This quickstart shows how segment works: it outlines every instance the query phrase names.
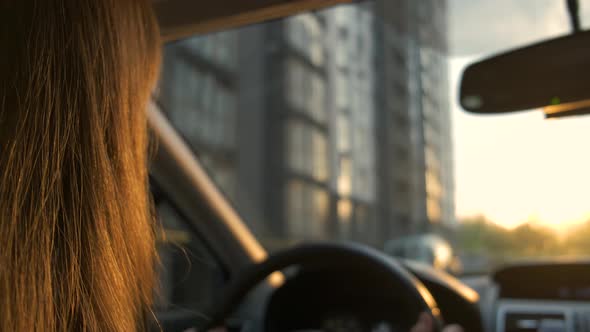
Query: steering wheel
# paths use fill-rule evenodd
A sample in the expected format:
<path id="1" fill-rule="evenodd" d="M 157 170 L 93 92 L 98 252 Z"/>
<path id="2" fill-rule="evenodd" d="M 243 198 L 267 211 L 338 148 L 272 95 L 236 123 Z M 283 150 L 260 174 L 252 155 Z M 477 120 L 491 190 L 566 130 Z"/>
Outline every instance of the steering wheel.
<path id="1" fill-rule="evenodd" d="M 352 244 L 319 243 L 303 245 L 274 254 L 264 261 L 246 268 L 229 287 L 225 295 L 211 312 L 204 330 L 222 325 L 225 318 L 237 308 L 252 289 L 274 272 L 290 267 L 297 266 L 303 268 L 352 268 L 365 274 L 379 278 L 379 286 L 383 293 L 398 298 L 403 302 L 405 310 L 413 316 L 407 318 L 416 321 L 420 313 L 427 312 L 433 316 L 435 323 L 435 331 L 439 332 L 442 326 L 442 322 L 436 302 L 425 286 L 393 259 L 378 251 L 362 245 Z"/>

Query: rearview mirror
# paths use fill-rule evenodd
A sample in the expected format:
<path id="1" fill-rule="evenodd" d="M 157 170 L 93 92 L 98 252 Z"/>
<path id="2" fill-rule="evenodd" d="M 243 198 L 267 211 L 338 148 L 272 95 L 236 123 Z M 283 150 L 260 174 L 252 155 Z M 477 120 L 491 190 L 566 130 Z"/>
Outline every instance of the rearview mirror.
<path id="1" fill-rule="evenodd" d="M 585 31 L 543 42 L 492 57 L 468 66 L 463 73 L 460 90 L 460 104 L 465 110 L 475 113 L 490 114 L 511 112 L 539 108 L 543 108 L 547 117 L 556 117 L 569 115 L 590 113 L 590 32 Z"/>

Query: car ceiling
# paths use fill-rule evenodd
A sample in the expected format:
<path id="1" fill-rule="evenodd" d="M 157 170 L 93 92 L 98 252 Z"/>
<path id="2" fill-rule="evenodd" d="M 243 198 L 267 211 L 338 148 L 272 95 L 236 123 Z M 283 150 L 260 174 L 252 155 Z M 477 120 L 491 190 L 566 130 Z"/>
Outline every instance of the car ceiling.
<path id="1" fill-rule="evenodd" d="M 353 0 L 216 0 L 212 1 L 196 0 L 153 0 L 160 25 L 163 40 L 167 42 L 187 37 L 194 34 L 211 32 L 260 22 L 287 16 L 302 12 L 348 2 Z"/>

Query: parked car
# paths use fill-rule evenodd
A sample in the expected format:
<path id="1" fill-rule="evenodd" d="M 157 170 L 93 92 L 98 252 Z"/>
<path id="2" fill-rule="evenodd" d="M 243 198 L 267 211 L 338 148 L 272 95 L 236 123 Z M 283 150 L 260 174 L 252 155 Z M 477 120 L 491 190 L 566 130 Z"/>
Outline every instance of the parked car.
<path id="1" fill-rule="evenodd" d="M 456 256 L 450 243 L 442 237 L 436 234 L 422 234 L 391 240 L 386 243 L 384 248 L 384 252 L 391 256 L 421 262 L 429 265 L 437 269 L 443 270 L 454 274 L 458 274 L 461 268 L 459 259 Z"/>

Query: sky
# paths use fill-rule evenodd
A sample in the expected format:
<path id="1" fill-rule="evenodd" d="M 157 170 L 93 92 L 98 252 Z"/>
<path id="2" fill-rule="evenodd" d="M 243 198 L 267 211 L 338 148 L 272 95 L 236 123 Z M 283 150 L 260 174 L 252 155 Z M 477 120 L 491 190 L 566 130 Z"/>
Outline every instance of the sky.
<path id="1" fill-rule="evenodd" d="M 510 228 L 524 222 L 534 220 L 562 231 L 573 224 L 590 219 L 590 116 L 550 120 L 545 120 L 539 110 L 495 116 L 471 115 L 461 110 L 456 101 L 457 88 L 462 69 L 470 62 L 497 52 L 568 33 L 570 28 L 564 0 L 449 0 L 450 46 L 449 69 L 450 73 L 456 190 L 456 209 L 459 218 L 476 215 L 484 215 L 499 224 Z M 590 0 L 581 0 L 582 22 L 587 29 L 590 24 Z"/>

